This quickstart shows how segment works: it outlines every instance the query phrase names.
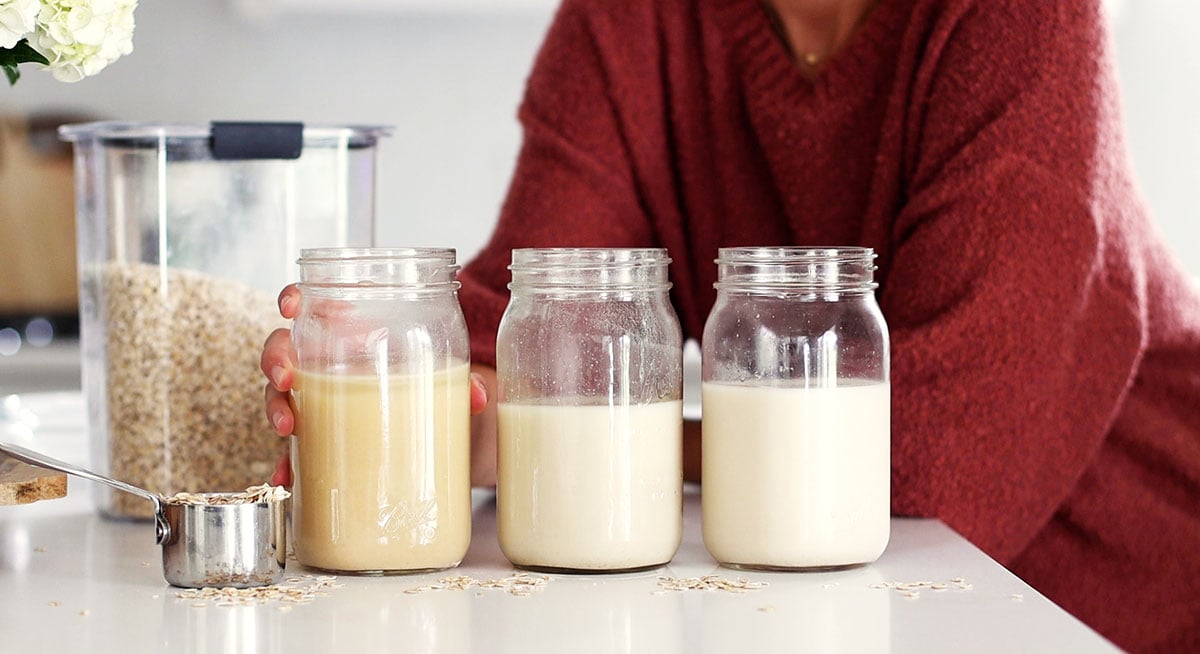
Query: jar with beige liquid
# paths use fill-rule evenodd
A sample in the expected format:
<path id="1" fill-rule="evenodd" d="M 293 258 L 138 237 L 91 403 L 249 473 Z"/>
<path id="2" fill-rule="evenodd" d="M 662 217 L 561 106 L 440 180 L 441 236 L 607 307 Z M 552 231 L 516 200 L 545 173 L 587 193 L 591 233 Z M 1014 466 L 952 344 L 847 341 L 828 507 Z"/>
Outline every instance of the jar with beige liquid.
<path id="1" fill-rule="evenodd" d="M 301 256 L 301 307 L 291 330 L 297 358 L 297 373 L 292 394 L 297 423 L 292 448 L 293 480 L 293 542 L 299 563 L 312 568 L 347 574 L 397 574 L 455 567 L 465 555 L 470 539 L 469 418 L 469 346 L 465 323 L 457 297 L 455 252 L 448 249 L 303 249 Z"/>
<path id="2" fill-rule="evenodd" d="M 668 298 L 667 255 L 662 249 L 517 249 L 512 252 L 512 297 L 500 325 L 497 342 L 499 438 L 497 498 L 498 532 L 502 552 L 514 564 L 527 569 L 574 572 L 616 572 L 650 568 L 670 562 L 680 544 L 682 523 L 682 343 L 680 325 Z"/>
<path id="3" fill-rule="evenodd" d="M 719 250 L 717 299 L 707 321 L 702 342 L 702 530 L 706 548 L 722 565 L 758 569 L 829 569 L 874 562 L 890 540 L 890 403 L 888 330 L 874 296 L 874 252 L 868 248 L 743 247 Z"/>

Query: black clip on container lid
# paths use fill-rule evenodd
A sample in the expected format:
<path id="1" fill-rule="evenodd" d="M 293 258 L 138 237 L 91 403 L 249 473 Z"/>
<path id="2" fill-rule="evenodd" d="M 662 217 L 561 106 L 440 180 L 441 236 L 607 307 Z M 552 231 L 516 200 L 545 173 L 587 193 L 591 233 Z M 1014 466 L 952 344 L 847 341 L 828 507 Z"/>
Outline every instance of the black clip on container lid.
<path id="1" fill-rule="evenodd" d="M 229 122 L 213 121 L 211 125 L 211 146 L 212 156 L 216 160 L 287 159 L 298 159 L 303 148 L 304 132 L 303 123 L 295 122 Z"/>

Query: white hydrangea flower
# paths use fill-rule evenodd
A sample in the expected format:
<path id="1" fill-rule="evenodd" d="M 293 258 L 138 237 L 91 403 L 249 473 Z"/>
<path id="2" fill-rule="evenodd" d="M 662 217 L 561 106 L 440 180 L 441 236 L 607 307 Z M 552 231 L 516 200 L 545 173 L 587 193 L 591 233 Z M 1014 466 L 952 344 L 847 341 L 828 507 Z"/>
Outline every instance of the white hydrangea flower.
<path id="1" fill-rule="evenodd" d="M 49 60 L 48 70 L 60 81 L 73 82 L 97 73 L 121 56 L 132 52 L 133 14 L 138 0 L 44 0 L 37 18 L 37 28 L 29 43 Z"/>
<path id="2" fill-rule="evenodd" d="M 0 0 L 0 48 L 8 49 L 13 47 L 22 39 L 29 35 L 34 29 L 36 25 L 36 19 L 41 6 L 39 0 Z"/>

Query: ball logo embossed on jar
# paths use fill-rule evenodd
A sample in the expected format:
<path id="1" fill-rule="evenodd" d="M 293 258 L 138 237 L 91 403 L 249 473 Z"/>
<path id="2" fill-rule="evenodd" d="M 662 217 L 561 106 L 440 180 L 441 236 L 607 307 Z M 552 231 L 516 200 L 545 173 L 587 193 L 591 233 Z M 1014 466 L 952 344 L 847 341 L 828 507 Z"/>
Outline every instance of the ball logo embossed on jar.
<path id="1" fill-rule="evenodd" d="M 702 520 L 705 546 L 716 559 L 727 566 L 764 569 L 810 569 L 835 568 L 872 562 L 882 554 L 890 535 L 890 395 L 887 327 L 873 294 L 874 252 L 867 248 L 721 248 L 718 260 L 717 299 L 707 320 L 702 343 Z"/>

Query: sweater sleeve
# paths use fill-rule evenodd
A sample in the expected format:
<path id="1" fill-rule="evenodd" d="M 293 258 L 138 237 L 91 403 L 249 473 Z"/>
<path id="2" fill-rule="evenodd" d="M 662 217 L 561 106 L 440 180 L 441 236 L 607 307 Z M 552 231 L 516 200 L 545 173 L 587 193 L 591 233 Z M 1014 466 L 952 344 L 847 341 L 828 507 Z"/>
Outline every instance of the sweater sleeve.
<path id="1" fill-rule="evenodd" d="M 606 69 L 614 64 L 596 44 L 613 41 L 613 35 L 595 33 L 610 27 L 589 17 L 586 1 L 567 0 L 556 14 L 527 83 L 525 96 L 518 115 L 525 134 L 513 178 L 496 227 L 484 249 L 462 270 L 460 298 L 471 336 L 473 362 L 495 366 L 495 340 L 500 320 L 507 303 L 508 266 L 513 248 L 542 247 L 652 247 L 657 241 L 637 193 L 620 122 L 606 82 Z"/>
<path id="2" fill-rule="evenodd" d="M 901 515 L 936 515 L 1003 563 L 1020 553 L 1054 514 L 1096 454 L 1127 391 L 1145 342 L 1144 282 L 1128 226 L 1142 208 L 1128 175 L 1099 2 L 1045 2 L 1041 0 L 981 0 L 952 3 L 958 13 L 938 24 L 925 46 L 937 55 L 916 76 L 925 104 L 916 103 L 908 124 L 908 199 L 893 229 L 894 255 L 881 301 L 891 329 L 893 349 L 893 511 Z"/>

